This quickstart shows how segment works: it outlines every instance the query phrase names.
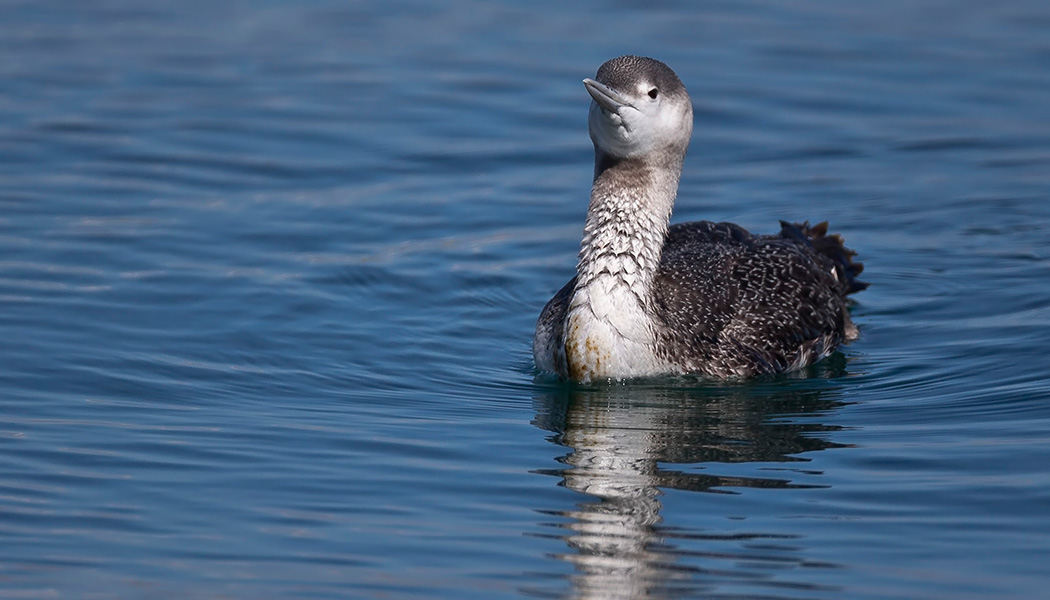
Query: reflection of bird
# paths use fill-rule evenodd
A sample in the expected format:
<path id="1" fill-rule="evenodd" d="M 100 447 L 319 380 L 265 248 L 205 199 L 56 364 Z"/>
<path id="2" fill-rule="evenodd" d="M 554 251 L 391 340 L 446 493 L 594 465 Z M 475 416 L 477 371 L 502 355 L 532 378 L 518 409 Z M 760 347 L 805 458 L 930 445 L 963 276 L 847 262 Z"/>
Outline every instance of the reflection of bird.
<path id="1" fill-rule="evenodd" d="M 606 62 L 585 85 L 592 98 L 588 129 L 595 148 L 595 174 L 576 274 L 542 310 L 534 339 L 534 356 L 538 369 L 582 381 L 673 373 L 696 373 L 720 378 L 792 371 L 826 357 L 841 343 L 859 335 L 847 312 L 846 296 L 867 286 L 854 278 L 862 269 L 837 235 L 827 235 L 827 226 L 781 223 L 781 233 L 768 236 L 753 235 L 737 225 L 702 221 L 668 226 L 692 129 L 692 107 L 688 93 L 676 74 L 661 61 L 626 55 Z"/>
<path id="2" fill-rule="evenodd" d="M 789 463 L 805 461 L 799 454 L 844 447 L 826 438 L 830 432 L 839 431 L 840 427 L 811 422 L 793 423 L 791 417 L 811 417 L 832 411 L 843 405 L 836 388 L 812 387 L 801 380 L 773 393 L 747 385 L 674 388 L 642 386 L 590 388 L 586 389 L 556 388 L 538 398 L 540 403 L 534 425 L 557 434 L 555 441 L 574 450 L 565 462 L 575 462 L 574 456 L 598 452 L 622 457 L 625 450 L 636 459 L 644 459 L 650 466 L 632 470 L 646 473 L 650 485 L 693 491 L 722 491 L 742 487 L 801 487 L 787 480 L 774 477 L 715 476 L 709 469 L 682 471 L 656 468 L 656 464 L 739 463 Z M 840 363 L 838 370 L 821 370 L 820 375 L 834 376 L 843 374 Z M 587 460 L 588 465 L 601 462 Z M 570 473 L 558 472 L 563 478 Z"/>
<path id="3" fill-rule="evenodd" d="M 691 530 L 674 521 L 662 526 L 662 489 L 730 493 L 743 488 L 794 490 L 824 486 L 804 481 L 819 476 L 790 468 L 769 472 L 770 464 L 806 461 L 797 454 L 841 447 L 826 437 L 839 427 L 807 422 L 792 422 L 791 416 L 808 417 L 828 413 L 842 404 L 833 388 L 815 389 L 799 382 L 773 397 L 749 386 L 673 389 L 642 386 L 579 389 L 553 388 L 537 398 L 536 426 L 556 433 L 553 440 L 571 450 L 560 460 L 565 467 L 544 472 L 561 478 L 564 485 L 593 499 L 553 513 L 568 520 L 558 525 L 571 552 L 558 556 L 575 567 L 572 598 L 635 599 L 665 597 L 658 590 L 710 589 L 721 582 L 730 587 L 771 585 L 761 596 L 774 597 L 787 576 L 784 566 L 811 564 L 799 551 L 805 547 L 798 541 L 777 551 L 773 546 L 785 537 L 783 531 L 714 532 Z M 761 463 L 752 477 L 743 465 L 728 467 L 725 463 Z M 691 468 L 675 469 L 674 463 L 692 463 Z M 753 545 L 764 545 L 762 552 L 754 552 Z M 719 466 L 732 474 L 717 474 Z"/>

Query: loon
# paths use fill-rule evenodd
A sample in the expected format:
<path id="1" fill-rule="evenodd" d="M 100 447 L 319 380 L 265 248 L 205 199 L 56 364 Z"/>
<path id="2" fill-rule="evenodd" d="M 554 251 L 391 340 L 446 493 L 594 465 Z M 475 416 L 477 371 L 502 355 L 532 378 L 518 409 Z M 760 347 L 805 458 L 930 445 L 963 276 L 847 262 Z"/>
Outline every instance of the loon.
<path id="1" fill-rule="evenodd" d="M 581 382 L 665 375 L 695 374 L 716 379 L 741 378 L 792 371 L 805 367 L 831 354 L 839 344 L 857 339 L 859 332 L 849 316 L 847 296 L 868 286 L 855 278 L 864 269 L 838 235 L 828 235 L 826 222 L 815 225 L 781 222 L 779 234 L 758 236 L 735 224 L 701 221 L 668 225 L 694 123 L 691 99 L 677 75 L 664 63 L 648 57 L 620 56 L 603 63 L 594 78 L 582 81 L 592 99 L 587 122 L 595 153 L 594 177 L 575 276 L 546 304 L 539 317 L 533 342 L 534 361 L 538 370 Z"/>

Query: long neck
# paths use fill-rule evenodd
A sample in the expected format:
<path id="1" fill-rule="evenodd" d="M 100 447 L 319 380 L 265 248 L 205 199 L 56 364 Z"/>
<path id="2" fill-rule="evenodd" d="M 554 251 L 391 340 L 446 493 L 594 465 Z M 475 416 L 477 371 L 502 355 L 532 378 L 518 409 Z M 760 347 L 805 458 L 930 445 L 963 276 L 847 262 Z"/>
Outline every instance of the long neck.
<path id="1" fill-rule="evenodd" d="M 630 159 L 617 161 L 599 152 L 596 156 L 595 174 L 577 269 L 579 287 L 588 285 L 597 279 L 612 276 L 618 283 L 625 284 L 624 292 L 629 292 L 644 302 L 658 266 L 681 173 L 681 160 L 663 161 Z"/>
<path id="2" fill-rule="evenodd" d="M 565 326 L 565 346 L 566 374 L 576 380 L 587 381 L 600 377 L 620 377 L 661 372 L 666 366 L 654 351 L 658 325 L 653 318 L 652 285 L 659 263 L 681 170 L 681 160 L 670 161 L 670 168 L 659 162 L 635 160 L 612 161 L 599 154 L 577 270 L 576 285 L 569 303 Z"/>

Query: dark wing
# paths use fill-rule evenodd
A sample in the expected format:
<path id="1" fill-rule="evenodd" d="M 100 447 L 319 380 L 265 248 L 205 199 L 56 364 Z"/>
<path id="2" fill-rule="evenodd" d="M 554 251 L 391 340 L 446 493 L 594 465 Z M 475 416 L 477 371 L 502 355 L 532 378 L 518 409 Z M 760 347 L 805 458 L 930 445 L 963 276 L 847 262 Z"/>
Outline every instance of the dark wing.
<path id="1" fill-rule="evenodd" d="M 810 227 L 807 223 L 798 224 L 780 221 L 781 231 L 779 235 L 767 237 L 794 241 L 797 245 L 807 247 L 815 252 L 824 264 L 834 268 L 838 291 L 843 296 L 864 290 L 868 287 L 868 283 L 857 280 L 856 277 L 862 273 L 864 268 L 864 264 L 851 260 L 857 253 L 846 247 L 841 236 L 834 234 L 827 234 L 828 223 L 826 221 Z"/>
<path id="2" fill-rule="evenodd" d="M 538 319 L 533 344 L 534 361 L 540 370 L 555 373 L 567 373 L 567 368 L 565 352 L 564 327 L 566 315 L 571 296 L 576 284 L 576 276 L 564 285 L 544 307 Z"/>
<path id="3" fill-rule="evenodd" d="M 781 372 L 805 366 L 831 352 L 852 328 L 846 308 L 845 295 L 861 284 L 852 278 L 862 268 L 848 259 L 852 256 L 837 237 L 826 236 L 824 226 L 783 224 L 779 236 L 754 236 L 741 227 L 727 223 L 695 222 L 671 226 L 655 284 L 655 310 L 665 324 L 663 348 L 693 370 L 719 377 Z M 841 253 L 845 261 L 836 261 L 832 249 Z M 828 245 L 827 253 L 817 245 Z"/>

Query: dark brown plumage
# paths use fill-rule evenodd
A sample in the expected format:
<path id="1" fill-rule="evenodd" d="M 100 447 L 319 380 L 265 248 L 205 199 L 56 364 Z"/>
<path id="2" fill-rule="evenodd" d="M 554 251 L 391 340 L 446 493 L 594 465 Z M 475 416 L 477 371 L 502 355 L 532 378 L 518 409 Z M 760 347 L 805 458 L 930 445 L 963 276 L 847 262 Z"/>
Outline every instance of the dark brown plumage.
<path id="1" fill-rule="evenodd" d="M 786 372 L 812 363 L 859 335 L 849 316 L 847 296 L 869 286 L 856 278 L 863 270 L 863 264 L 852 260 L 855 252 L 845 247 L 839 235 L 827 235 L 827 222 L 813 225 L 782 222 L 779 235 L 754 235 L 736 224 L 699 221 L 670 226 L 654 281 L 652 311 L 660 324 L 657 351 L 667 361 L 681 363 L 682 370 L 719 378 Z M 562 329 L 569 300 L 577 282 L 575 276 L 545 305 L 539 322 L 549 324 L 556 339 L 565 337 Z"/>

